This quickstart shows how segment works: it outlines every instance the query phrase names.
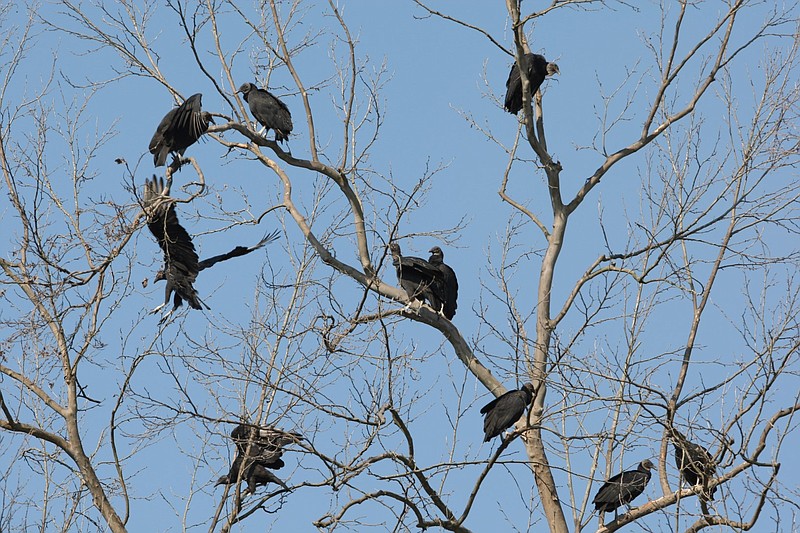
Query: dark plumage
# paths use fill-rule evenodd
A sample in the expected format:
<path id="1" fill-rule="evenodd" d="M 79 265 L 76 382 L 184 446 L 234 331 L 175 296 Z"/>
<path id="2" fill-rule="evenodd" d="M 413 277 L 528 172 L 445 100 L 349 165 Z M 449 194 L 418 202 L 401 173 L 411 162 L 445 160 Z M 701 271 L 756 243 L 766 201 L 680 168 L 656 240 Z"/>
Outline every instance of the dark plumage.
<path id="1" fill-rule="evenodd" d="M 209 125 L 213 120 L 211 113 L 201 111 L 201 94 L 197 93 L 185 100 L 181 105 L 170 110 L 161 121 L 149 144 L 149 151 L 154 155 L 154 165 L 158 167 L 164 165 L 169 153 L 175 153 L 179 156 L 183 155 L 186 149 L 197 141 L 208 129 Z"/>
<path id="2" fill-rule="evenodd" d="M 479 412 L 485 416 L 483 426 L 485 435 L 484 442 L 487 442 L 511 426 L 524 414 L 534 395 L 535 389 L 532 383 L 525 383 L 520 390 L 509 391 L 485 405 Z"/>
<path id="3" fill-rule="evenodd" d="M 155 237 L 164 254 L 164 267 L 162 275 L 167 282 L 164 303 L 152 311 L 156 312 L 169 303 L 173 291 L 175 296 L 174 311 L 184 299 L 194 309 L 202 309 L 204 304 L 199 298 L 193 284 L 199 271 L 198 256 L 188 232 L 180 225 L 175 210 L 175 201 L 168 196 L 168 191 L 165 187 L 163 178 L 158 179 L 154 176 L 152 180 L 146 180 L 143 197 L 143 204 L 147 218 L 148 227 Z"/>
<path id="4" fill-rule="evenodd" d="M 702 485 L 704 489 L 700 496 L 712 500 L 717 487 L 707 489 L 709 479 L 716 476 L 716 464 L 708 450 L 701 446 L 691 442 L 676 429 L 671 428 L 673 444 L 674 444 L 676 465 L 685 481 L 691 486 Z"/>
<path id="5" fill-rule="evenodd" d="M 551 76 L 560 72 L 557 64 L 548 62 L 542 55 L 537 54 L 527 53 L 522 56 L 522 61 L 526 69 L 528 79 L 530 83 L 531 99 L 533 97 L 547 76 Z M 522 108 L 522 97 L 523 95 L 521 77 L 516 60 L 512 66 L 506 84 L 507 90 L 504 105 L 505 110 L 512 114 L 517 114 Z"/>
<path id="6" fill-rule="evenodd" d="M 279 469 L 286 465 L 281 458 L 284 446 L 292 442 L 296 442 L 304 438 L 299 434 L 286 432 L 273 428 L 263 428 L 239 424 L 232 430 L 231 437 L 237 447 L 237 454 L 227 475 L 221 476 L 215 485 L 235 483 L 238 479 L 244 481 L 248 484 L 247 493 L 254 493 L 258 485 L 264 485 L 268 483 L 276 483 L 286 490 L 290 488 L 268 469 Z"/>
<path id="7" fill-rule="evenodd" d="M 655 467 L 650 460 L 645 460 L 638 465 L 637 469 L 623 472 L 612 477 L 605 482 L 598 491 L 593 500 L 596 510 L 602 514 L 614 510 L 616 520 L 618 507 L 629 503 L 643 492 L 651 477 L 650 470 Z"/>
<path id="8" fill-rule="evenodd" d="M 227 485 L 236 483 L 238 480 L 246 482 L 248 487 L 246 493 L 254 493 L 259 485 L 265 485 L 269 483 L 274 483 L 279 485 L 286 490 L 290 489 L 284 482 L 268 469 L 260 462 L 251 458 L 247 460 L 243 460 L 244 454 L 238 453 L 232 464 L 228 474 L 221 476 L 217 481 L 215 485 Z"/>
<path id="9" fill-rule="evenodd" d="M 197 267 L 198 273 L 203 270 L 212 266 L 219 262 L 224 261 L 229 259 L 246 255 L 278 239 L 279 235 L 279 231 L 277 230 L 265 236 L 259 243 L 249 247 L 241 246 L 237 246 L 229 252 L 211 257 L 198 262 Z M 173 311 L 182 305 L 183 298 L 176 292 L 174 298 L 174 304 Z M 157 272 L 154 278 L 156 282 L 166 279 L 165 270 L 163 269 Z M 170 298 L 167 295 L 167 301 Z"/>
<path id="10" fill-rule="evenodd" d="M 273 428 L 263 428 L 238 424 L 232 432 L 231 437 L 235 444 L 239 453 L 255 458 L 267 468 L 276 469 L 282 468 L 284 464 L 281 458 L 283 454 L 283 447 L 293 442 L 297 442 L 303 438 L 301 434 L 286 432 Z"/>
<path id="11" fill-rule="evenodd" d="M 241 246 L 237 246 L 229 252 L 208 258 L 203 260 L 198 263 L 199 270 L 201 271 L 214 265 L 219 262 L 228 260 L 229 259 L 246 255 L 278 239 L 280 234 L 280 230 L 276 230 L 267 235 L 255 245 L 249 247 Z"/>
<path id="12" fill-rule="evenodd" d="M 431 254 L 429 258 L 429 263 L 435 266 L 442 274 L 440 289 L 442 303 L 442 307 L 439 311 L 447 318 L 451 320 L 456 315 L 458 291 L 458 283 L 456 275 L 452 268 L 443 262 L 444 254 L 440 247 L 436 246 L 428 250 Z"/>
<path id="13" fill-rule="evenodd" d="M 415 299 L 426 301 L 438 312 L 442 310 L 443 294 L 442 296 L 443 275 L 437 266 L 423 259 L 416 257 L 402 256 L 399 244 L 392 242 L 389 246 L 398 280 L 411 301 Z"/>
<path id="14" fill-rule="evenodd" d="M 228 260 L 229 259 L 246 255 L 278 239 L 280 234 L 279 229 L 267 235 L 255 245 L 249 247 L 241 246 L 237 246 L 227 253 L 221 254 L 202 260 L 198 262 L 198 271 L 201 271 L 214 265 L 219 262 Z M 162 270 L 155 275 L 155 281 L 159 281 L 164 279 L 164 271 Z"/>
<path id="15" fill-rule="evenodd" d="M 265 128 L 264 134 L 271 129 L 275 131 L 275 140 L 278 142 L 286 141 L 293 128 L 290 111 L 286 105 L 276 97 L 266 90 L 257 88 L 253 83 L 244 83 L 237 92 L 242 93 L 244 99 L 249 105 L 251 113 L 256 120 Z"/>

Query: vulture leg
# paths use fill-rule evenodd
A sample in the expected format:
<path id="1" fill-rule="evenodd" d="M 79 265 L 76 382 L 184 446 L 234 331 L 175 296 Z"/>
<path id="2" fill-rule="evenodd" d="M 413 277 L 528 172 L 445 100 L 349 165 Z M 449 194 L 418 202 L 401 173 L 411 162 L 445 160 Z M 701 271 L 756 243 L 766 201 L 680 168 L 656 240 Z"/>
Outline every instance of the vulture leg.
<path id="1" fill-rule="evenodd" d="M 160 325 L 166 322 L 168 318 L 172 315 L 175 310 L 175 308 L 173 308 L 163 315 L 159 321 L 159 325 Z M 163 307 L 163 304 L 162 306 L 159 307 Z"/>
<path id="2" fill-rule="evenodd" d="M 403 309 L 404 312 L 412 312 L 419 316 L 422 306 L 424 302 L 415 298 L 411 298 L 409 302 Z M 416 302 L 416 308 L 414 305 Z"/>

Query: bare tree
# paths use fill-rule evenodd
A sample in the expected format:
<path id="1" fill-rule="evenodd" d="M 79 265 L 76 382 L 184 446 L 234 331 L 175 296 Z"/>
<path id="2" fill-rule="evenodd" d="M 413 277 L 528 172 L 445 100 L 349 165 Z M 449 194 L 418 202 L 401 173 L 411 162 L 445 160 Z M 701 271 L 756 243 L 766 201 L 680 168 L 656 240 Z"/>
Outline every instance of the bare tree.
<path id="1" fill-rule="evenodd" d="M 798 162 L 798 9 L 737 0 L 714 4 L 681 2 L 639 7 L 611 1 L 569 0 L 538 6 L 506 1 L 505 28 L 467 13 L 442 12 L 421 1 L 412 2 L 416 28 L 480 42 L 487 65 L 484 107 L 463 112 L 463 138 L 480 134 L 499 194 L 497 227 L 474 227 L 455 213 L 450 227 L 435 227 L 426 215 L 441 211 L 436 181 L 449 172 L 446 154 L 420 153 L 414 179 L 407 165 L 394 169 L 386 152 L 391 67 L 377 61 L 340 3 L 267 0 L 246 5 L 225 0 L 144 5 L 137 2 L 30 5 L 24 19 L 10 2 L 1 9 L 3 82 L 0 88 L 0 161 L 7 192 L 4 208 L 0 421 L 8 462 L 0 529 L 124 530 L 151 527 L 144 504 L 159 501 L 163 527 L 228 531 L 264 523 L 330 530 L 485 529 L 486 522 L 518 530 L 616 530 L 635 521 L 642 529 L 698 531 L 712 525 L 741 531 L 795 512 L 798 487 L 780 471 L 787 439 L 795 436 L 798 358 L 797 209 L 800 188 L 791 174 Z M 150 285 L 162 259 L 139 202 L 143 183 L 153 172 L 142 152 L 156 124 L 172 105 L 199 91 L 216 122 L 167 172 L 178 215 L 204 257 L 280 225 L 283 244 L 266 248 L 266 262 L 241 259 L 203 272 L 195 284 L 210 311 L 182 310 L 161 324 L 147 312 L 159 290 Z M 646 15 L 639 50 L 619 52 L 624 75 L 593 72 L 579 93 L 595 108 L 592 134 L 579 131 L 555 113 L 558 92 L 578 77 L 547 83 L 533 96 L 523 69 L 523 110 L 516 122 L 502 110 L 502 84 L 511 62 L 543 49 L 548 21 L 574 15 L 600 21 L 639 9 Z M 398 288 L 387 244 L 401 240 L 411 256 L 425 240 L 455 247 L 468 226 L 481 286 L 475 304 L 461 300 L 453 322 Z M 277 482 L 246 492 L 240 482 L 214 487 L 237 453 L 228 434 L 240 423 L 302 434 L 286 446 Z M 648 457 L 658 472 L 634 507 L 605 524 L 590 504 L 603 479 Z M 529 381 L 535 384 L 531 409 L 489 450 L 480 446 L 480 403 Z M 294 129 L 286 146 L 261 135 L 237 89 L 245 81 L 270 90 L 292 110 Z M 684 485 L 671 457 L 675 429 L 709 450 L 716 468 L 706 487 Z M 462 296 L 479 283 L 448 258 L 460 276 Z M 40 49 L 54 50 L 52 64 L 32 64 Z M 455 84 L 445 69 L 436 89 Z M 40 85 L 25 82 L 34 65 Z"/>

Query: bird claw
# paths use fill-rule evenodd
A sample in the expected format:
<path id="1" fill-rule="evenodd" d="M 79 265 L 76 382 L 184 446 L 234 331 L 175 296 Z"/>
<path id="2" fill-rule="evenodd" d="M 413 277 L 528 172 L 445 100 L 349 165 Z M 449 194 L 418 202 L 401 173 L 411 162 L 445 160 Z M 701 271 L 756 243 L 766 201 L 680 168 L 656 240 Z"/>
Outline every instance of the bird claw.
<path id="1" fill-rule="evenodd" d="M 173 312 L 175 308 L 171 309 L 165 314 L 161 317 L 159 321 L 159 325 L 164 323 L 170 316 Z M 151 311 L 150 314 L 156 314 L 162 310 L 165 306 L 167 304 L 161 304 Z"/>
<path id="2" fill-rule="evenodd" d="M 401 312 L 408 313 L 414 312 L 417 316 L 420 314 L 423 303 L 415 299 L 412 299 L 404 306 Z"/>

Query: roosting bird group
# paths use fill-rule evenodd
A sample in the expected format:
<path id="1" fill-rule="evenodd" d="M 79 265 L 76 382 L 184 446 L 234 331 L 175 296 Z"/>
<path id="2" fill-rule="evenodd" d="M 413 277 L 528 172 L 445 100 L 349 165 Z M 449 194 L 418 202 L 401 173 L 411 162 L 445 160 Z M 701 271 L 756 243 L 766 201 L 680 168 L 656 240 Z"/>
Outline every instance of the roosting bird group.
<path id="1" fill-rule="evenodd" d="M 180 224 L 176 211 L 176 200 L 169 196 L 169 181 L 153 176 L 152 180 L 145 180 L 142 202 L 148 226 L 163 253 L 163 265 L 154 278 L 166 282 L 164 302 L 156 308 L 156 312 L 173 301 L 173 307 L 164 318 L 179 308 L 184 301 L 193 309 L 210 309 L 200 298 L 194 285 L 200 272 L 222 261 L 246 255 L 277 239 L 278 232 L 269 234 L 253 246 L 237 246 L 230 251 L 201 261 L 188 231 Z M 434 320 L 453 320 L 456 314 L 459 285 L 455 271 L 444 260 L 444 253 L 439 246 L 431 247 L 428 259 L 403 255 L 398 241 L 391 241 L 388 246 L 398 282 L 406 296 L 396 298 L 407 305 L 400 313 L 410 314 L 412 305 L 418 314 L 426 303 L 435 313 Z M 261 485 L 274 484 L 284 492 L 291 489 L 272 472 L 285 466 L 282 456 L 287 445 L 300 443 L 301 435 L 272 428 L 241 423 L 230 434 L 236 448 L 236 454 L 228 472 L 217 480 L 217 485 L 247 484 L 246 494 L 254 493 Z M 186 150 L 208 132 L 214 116 L 201 108 L 201 96 L 198 92 L 164 115 L 148 145 L 156 167 L 165 166 L 169 153 L 174 156 L 167 175 L 181 168 Z M 537 395 L 539 384 L 525 383 L 518 389 L 508 391 L 483 406 L 479 411 L 483 418 L 483 442 L 489 442 L 517 423 L 520 429 L 501 439 L 504 446 L 530 430 L 526 412 Z M 706 501 L 713 498 L 715 491 L 716 463 L 706 449 L 689 441 L 682 433 L 670 427 L 668 434 L 674 445 L 676 464 L 683 479 L 693 487 L 702 486 L 701 497 Z M 263 128 L 259 134 L 247 133 L 250 138 L 274 130 L 275 142 L 286 143 L 293 128 L 291 114 L 288 107 L 270 92 L 251 83 L 244 83 L 238 89 L 256 122 Z M 614 511 L 616 520 L 619 507 L 627 505 L 644 492 L 654 467 L 650 460 L 644 460 L 634 469 L 621 472 L 606 480 L 591 501 L 602 518 L 604 513 Z M 559 73 L 559 67 L 538 54 L 526 53 L 519 58 L 522 67 L 515 61 L 507 78 L 504 110 L 516 115 L 523 107 L 523 77 L 529 82 L 529 97 L 534 97 L 547 77 Z"/>
<path id="2" fill-rule="evenodd" d="M 398 281 L 410 300 L 426 301 L 435 311 L 450 320 L 454 318 L 457 307 L 458 285 L 454 270 L 443 262 L 444 254 L 438 246 L 430 249 L 431 257 L 427 260 L 416 257 L 402 256 L 399 244 L 393 241 L 389 246 Z"/>
<path id="3" fill-rule="evenodd" d="M 164 179 L 153 176 L 153 180 L 145 180 L 142 202 L 149 228 L 164 254 L 164 267 L 155 274 L 154 281 L 166 281 L 165 302 L 154 309 L 153 314 L 169 304 L 170 297 L 173 297 L 173 308 L 163 317 L 162 321 L 181 306 L 184 301 L 193 309 L 211 309 L 199 297 L 194 285 L 199 272 L 219 262 L 248 254 L 277 239 L 279 234 L 275 231 L 253 246 L 236 246 L 231 251 L 200 261 L 193 242 L 187 230 L 179 223 L 175 208 L 175 200 L 169 196 L 169 186 L 165 184 Z M 155 167 L 164 166 L 170 152 L 174 155 L 173 167 L 178 170 L 183 163 L 182 157 L 188 148 L 200 139 L 208 130 L 209 124 L 214 122 L 212 114 L 201 109 L 202 95 L 197 92 L 169 111 L 161 120 L 149 144 L 149 151 L 153 154 Z M 246 98 L 251 92 L 250 107 L 259 122 L 267 128 L 274 128 L 281 141 L 287 139 L 291 129 L 291 118 L 285 105 L 269 93 L 248 83 L 241 86 Z M 262 92 L 268 95 L 282 111 L 275 113 L 264 112 L 264 105 L 252 103 L 260 101 Z"/>

